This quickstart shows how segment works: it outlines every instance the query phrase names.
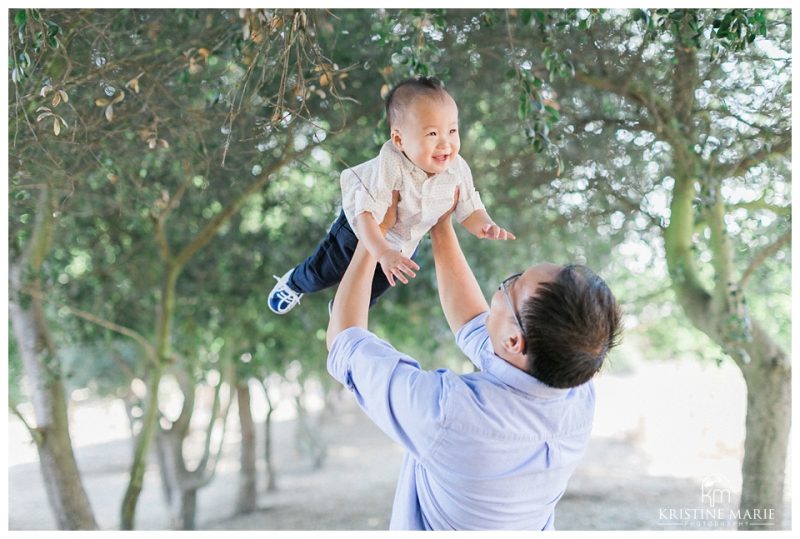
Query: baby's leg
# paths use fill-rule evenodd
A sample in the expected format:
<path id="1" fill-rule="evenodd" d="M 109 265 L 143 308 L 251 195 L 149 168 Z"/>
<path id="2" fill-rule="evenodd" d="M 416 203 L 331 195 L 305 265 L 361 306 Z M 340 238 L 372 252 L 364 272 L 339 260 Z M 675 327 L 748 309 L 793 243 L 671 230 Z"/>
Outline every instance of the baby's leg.
<path id="1" fill-rule="evenodd" d="M 340 282 L 348 266 L 356 247 L 357 239 L 347 221 L 343 211 L 342 211 L 331 227 L 328 233 L 311 255 L 295 268 L 288 280 L 289 286 L 299 293 L 311 293 L 330 287 Z"/>

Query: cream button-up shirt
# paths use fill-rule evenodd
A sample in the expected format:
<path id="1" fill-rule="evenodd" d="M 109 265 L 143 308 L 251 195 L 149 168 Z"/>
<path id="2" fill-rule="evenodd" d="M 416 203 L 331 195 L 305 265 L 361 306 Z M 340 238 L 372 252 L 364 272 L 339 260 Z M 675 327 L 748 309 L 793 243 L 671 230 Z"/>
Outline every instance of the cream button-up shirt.
<path id="1" fill-rule="evenodd" d="M 391 141 L 387 141 L 376 158 L 344 170 L 340 176 L 342 195 L 342 206 L 346 217 L 356 236 L 361 238 L 354 221 L 357 216 L 364 212 L 371 212 L 378 223 L 382 222 L 392 199 L 392 191 L 397 190 L 400 194 L 395 225 L 387 233 L 386 239 L 392 247 L 410 257 L 423 237 L 452 206 L 456 187 L 459 187 L 459 200 L 455 210 L 455 217 L 460 223 L 475 211 L 485 208 L 475 187 L 470 169 L 465 160 L 459 155 L 445 171 L 430 177 L 421 169 L 412 163 Z"/>

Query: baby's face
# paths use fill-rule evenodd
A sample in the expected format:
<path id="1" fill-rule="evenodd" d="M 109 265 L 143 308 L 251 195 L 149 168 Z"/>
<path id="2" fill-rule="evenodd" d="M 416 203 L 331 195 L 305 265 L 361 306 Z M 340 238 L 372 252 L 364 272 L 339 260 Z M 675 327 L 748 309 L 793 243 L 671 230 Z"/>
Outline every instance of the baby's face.
<path id="1" fill-rule="evenodd" d="M 393 130 L 392 139 L 395 145 L 417 166 L 423 170 L 430 176 L 445 171 L 457 156 L 460 148 L 460 140 L 458 128 L 458 110 L 455 101 L 445 93 L 441 98 L 420 98 L 414 101 L 404 115 L 402 122 Z"/>

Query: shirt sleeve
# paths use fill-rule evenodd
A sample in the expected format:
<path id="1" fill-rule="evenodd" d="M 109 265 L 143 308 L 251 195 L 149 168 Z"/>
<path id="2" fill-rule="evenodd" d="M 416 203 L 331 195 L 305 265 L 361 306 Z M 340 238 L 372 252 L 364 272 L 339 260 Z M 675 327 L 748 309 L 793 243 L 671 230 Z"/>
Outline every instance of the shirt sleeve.
<path id="1" fill-rule="evenodd" d="M 476 210 L 485 209 L 478 192 L 475 188 L 473 179 L 469 165 L 458 155 L 459 163 L 459 200 L 455 210 L 455 215 L 458 222 L 462 222 Z"/>
<path id="2" fill-rule="evenodd" d="M 494 354 L 486 325 L 486 321 L 488 317 L 489 312 L 485 312 L 478 315 L 461 327 L 456 334 L 456 343 L 463 352 L 477 368 L 483 369 L 483 361 L 482 357 L 486 354 Z"/>
<path id="3" fill-rule="evenodd" d="M 391 145 L 391 140 L 382 146 L 377 163 L 377 173 L 368 174 L 366 178 L 358 178 L 361 184 L 356 192 L 354 218 L 364 212 L 371 212 L 378 223 L 382 222 L 392 201 L 392 190 L 399 190 L 402 180 L 401 156 Z"/>
<path id="4" fill-rule="evenodd" d="M 327 361 L 328 372 L 337 380 L 353 392 L 357 402 L 375 424 L 417 458 L 421 459 L 428 455 L 443 431 L 441 427 L 444 423 L 448 382 L 444 371 L 423 371 L 415 360 L 402 353 L 367 330 L 353 327 L 343 331 L 334 339 Z"/>

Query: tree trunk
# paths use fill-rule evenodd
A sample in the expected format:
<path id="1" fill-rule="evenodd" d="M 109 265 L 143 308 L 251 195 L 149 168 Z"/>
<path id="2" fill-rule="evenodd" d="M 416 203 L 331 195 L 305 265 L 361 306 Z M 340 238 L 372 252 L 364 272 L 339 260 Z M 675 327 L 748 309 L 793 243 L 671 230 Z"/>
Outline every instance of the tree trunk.
<path id="1" fill-rule="evenodd" d="M 266 417 L 264 425 L 264 432 L 265 436 L 264 449 L 265 464 L 267 480 L 267 491 L 270 492 L 277 490 L 277 485 L 276 476 L 274 468 L 272 446 L 272 415 L 274 411 L 274 407 L 269 395 L 268 386 L 266 380 L 262 380 L 262 386 L 264 390 L 267 408 Z"/>
<path id="2" fill-rule="evenodd" d="M 742 467 L 743 482 L 740 503 L 740 515 L 748 517 L 740 520 L 739 529 L 755 530 L 788 529 L 788 522 L 784 522 L 784 484 L 788 442 L 791 425 L 791 368 L 784 352 L 778 348 L 757 324 L 753 332 L 753 340 L 749 352 L 751 363 L 742 367 L 748 391 L 748 402 L 746 420 L 745 454 Z"/>
<path id="3" fill-rule="evenodd" d="M 247 380 L 240 380 L 236 387 L 241 434 L 240 480 L 237 504 L 237 513 L 248 513 L 253 511 L 257 508 L 256 469 L 256 444 L 255 429 L 251 409 L 251 396 Z"/>
<path id="4" fill-rule="evenodd" d="M 695 190 L 691 179 L 676 174 L 669 227 L 664 234 L 668 268 L 678 300 L 692 324 L 707 335 L 733 359 L 742 372 L 748 389 L 745 448 L 742 470 L 742 488 L 739 527 L 743 529 L 778 529 L 782 527 L 784 479 L 791 418 L 791 367 L 785 353 L 755 321 L 750 321 L 742 292 L 731 285 L 731 275 L 718 275 L 732 265 L 727 260 L 715 262 L 717 285 L 714 296 L 703 289 L 693 260 L 692 241 Z M 715 257 L 731 256 L 723 237 L 724 227 L 722 222 L 711 223 L 718 230 Z M 708 214 L 709 219 L 723 220 L 722 214 Z M 744 331 L 751 324 L 752 332 Z"/>
<path id="5" fill-rule="evenodd" d="M 82 483 L 72 447 L 69 431 L 66 397 L 55 346 L 49 331 L 42 304 L 42 290 L 39 272 L 50 246 L 53 229 L 53 199 L 49 188 L 45 186 L 39 198 L 33 232 L 22 259 L 9 267 L 9 316 L 31 394 L 37 425 L 30 430 L 38 451 L 41 471 L 49 502 L 60 530 L 96 530 L 97 526 L 89 500 Z"/>
<path id="6" fill-rule="evenodd" d="M 150 368 L 146 408 L 143 419 L 142 429 L 138 438 L 131 470 L 129 483 L 124 496 L 121 508 L 121 520 L 120 529 L 125 530 L 133 530 L 135 514 L 139 496 L 143 487 L 143 479 L 146 468 L 148 453 L 157 427 L 158 411 L 158 390 L 164 366 L 170 362 L 170 346 L 176 282 L 181 268 L 171 263 L 166 263 L 164 269 L 164 278 L 161 289 L 161 297 L 156 326 L 155 362 L 147 363 Z"/>
<path id="7" fill-rule="evenodd" d="M 194 530 L 196 522 L 196 503 L 197 491 L 200 485 L 192 481 L 192 473 L 186 469 L 182 446 L 186 434 L 172 429 L 166 430 L 159 426 L 156 436 L 162 485 L 162 489 L 169 512 L 170 518 L 169 527 L 174 530 Z"/>
<path id="8" fill-rule="evenodd" d="M 224 381 L 233 379 L 231 362 L 223 360 L 223 373 L 218 384 L 214 389 L 214 399 L 207 429 L 202 456 L 194 471 L 187 468 L 184 453 L 184 442 L 189 433 L 189 428 L 194 409 L 196 388 L 193 380 L 185 371 L 179 369 L 176 373 L 180 387 L 184 395 L 183 406 L 179 417 L 170 428 L 163 428 L 158 424 L 157 437 L 162 480 L 164 484 L 163 491 L 170 509 L 170 525 L 175 530 L 194 530 L 196 525 L 197 492 L 213 479 L 217 464 L 223 447 L 228 413 L 233 396 L 230 390 L 226 407 L 222 412 L 220 391 Z M 216 453 L 211 450 L 211 443 L 214 427 L 218 420 L 222 422 L 222 433 Z"/>
<path id="9" fill-rule="evenodd" d="M 162 374 L 161 368 L 155 367 L 150 370 L 150 378 L 148 384 L 147 402 L 144 415 L 142 419 L 142 429 L 137 437 L 131 469 L 129 483 L 124 496 L 121 508 L 121 517 L 120 530 L 133 530 L 136 508 L 139 496 L 143 487 L 143 480 L 146 469 L 149 451 L 157 425 L 158 411 L 158 389 Z"/>
<path id="10" fill-rule="evenodd" d="M 181 491 L 180 504 L 180 511 L 173 523 L 174 529 L 183 530 L 196 530 L 197 493 L 199 488 L 189 488 Z"/>
<path id="11" fill-rule="evenodd" d="M 325 441 L 311 424 L 309 419 L 308 414 L 303 402 L 303 392 L 295 396 L 295 400 L 297 413 L 297 429 L 295 432 L 295 443 L 298 451 L 310 458 L 313 470 L 321 469 L 327 455 L 327 447 Z"/>
<path id="12" fill-rule="evenodd" d="M 19 352 L 22 358 L 27 380 L 30 387 L 36 418 L 36 426 L 33 436 L 38 452 L 41 472 L 49 503 L 59 530 L 96 530 L 97 526 L 88 497 L 83 486 L 72 448 L 68 425 L 67 406 L 63 384 L 56 360 L 45 351 L 37 352 L 35 344 L 39 332 L 36 327 L 35 317 L 28 311 L 23 310 L 19 304 L 12 300 L 9 305 L 10 317 Z"/>

